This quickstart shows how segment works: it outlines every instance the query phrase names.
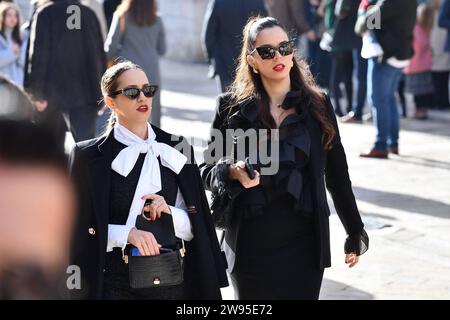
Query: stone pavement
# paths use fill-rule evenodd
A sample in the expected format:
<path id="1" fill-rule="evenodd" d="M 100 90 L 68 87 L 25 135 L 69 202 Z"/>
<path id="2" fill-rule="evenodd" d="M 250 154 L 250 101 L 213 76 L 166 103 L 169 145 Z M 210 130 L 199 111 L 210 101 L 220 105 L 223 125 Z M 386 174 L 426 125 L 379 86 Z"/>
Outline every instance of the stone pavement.
<path id="1" fill-rule="evenodd" d="M 370 250 L 362 256 L 358 265 L 350 270 L 344 262 L 343 246 L 346 234 L 335 212 L 330 217 L 332 256 L 332 267 L 325 270 L 321 299 L 450 299 L 450 112 L 432 111 L 428 121 L 402 120 L 400 140 L 400 156 L 391 156 L 389 160 L 363 159 L 358 157 L 359 152 L 370 148 L 374 140 L 375 130 L 371 124 L 340 124 L 341 136 L 347 155 L 355 196 L 370 239 Z M 189 64 L 163 60 L 161 66 L 163 78 L 162 93 L 163 114 L 162 127 L 169 132 L 190 137 L 207 139 L 214 112 L 217 91 L 215 82 L 207 78 L 207 66 L 202 64 Z M 233 299 L 233 289 L 229 287 L 223 290 L 224 299 Z M 196 158 L 201 159 L 202 144 L 196 143 Z M 330 208 L 334 211 L 333 202 L 329 199 Z"/>

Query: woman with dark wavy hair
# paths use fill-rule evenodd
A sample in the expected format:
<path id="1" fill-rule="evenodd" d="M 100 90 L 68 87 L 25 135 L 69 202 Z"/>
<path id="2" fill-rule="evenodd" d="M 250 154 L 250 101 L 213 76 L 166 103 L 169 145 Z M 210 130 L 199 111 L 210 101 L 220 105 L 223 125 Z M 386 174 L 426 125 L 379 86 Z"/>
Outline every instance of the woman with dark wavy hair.
<path id="1" fill-rule="evenodd" d="M 213 215 L 216 225 L 226 230 L 222 245 L 227 255 L 229 269 L 237 297 L 241 299 L 318 299 L 324 270 L 330 263 L 329 211 L 325 189 L 325 183 L 332 196 L 338 214 L 348 235 L 345 245 L 345 262 L 351 267 L 357 264 L 359 256 L 368 249 L 368 240 L 351 187 L 345 153 L 341 143 L 336 119 L 329 98 L 315 83 L 307 65 L 303 60 L 296 58 L 293 41 L 278 21 L 270 17 L 250 19 L 244 30 L 243 45 L 235 79 L 230 92 L 219 97 L 218 109 L 213 125 L 213 129 L 219 129 L 223 135 L 231 133 L 228 129 L 264 129 L 271 134 L 259 134 L 254 145 L 250 136 L 231 130 L 234 139 L 230 149 L 224 145 L 223 150 L 213 150 L 217 140 L 210 144 L 205 154 L 217 155 L 219 151 L 232 157 L 225 157 L 213 163 L 205 163 L 201 165 L 202 176 L 206 187 L 213 192 Z M 278 164 L 278 170 L 273 174 L 263 174 L 268 165 L 261 162 L 262 155 L 263 145 L 279 145 L 278 153 L 272 153 L 270 165 Z M 244 156 L 256 160 L 252 163 L 255 170 L 253 180 L 249 175 L 244 161 Z M 245 153 L 243 157 L 235 155 L 242 141 Z"/>

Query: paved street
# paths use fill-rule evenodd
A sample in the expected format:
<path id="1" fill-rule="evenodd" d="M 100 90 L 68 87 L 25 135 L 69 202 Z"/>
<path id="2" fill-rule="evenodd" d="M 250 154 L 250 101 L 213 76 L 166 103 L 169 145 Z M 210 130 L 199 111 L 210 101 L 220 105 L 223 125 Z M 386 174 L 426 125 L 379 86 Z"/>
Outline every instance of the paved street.
<path id="1" fill-rule="evenodd" d="M 344 262 L 343 246 L 345 238 L 344 230 L 336 214 L 331 215 L 332 257 L 332 267 L 326 270 L 320 299 L 450 299 L 450 112 L 430 112 L 430 121 L 403 120 L 400 141 L 400 156 L 392 156 L 390 160 L 362 159 L 358 157 L 359 152 L 370 148 L 374 139 L 375 131 L 371 124 L 340 124 L 341 136 L 347 155 L 354 190 L 362 217 L 370 237 L 370 248 L 354 269 L 348 269 Z M 207 139 L 215 106 L 216 86 L 214 81 L 206 78 L 208 66 L 200 64 L 186 64 L 162 60 L 163 85 L 162 102 L 164 106 L 163 112 L 162 127 L 169 132 L 190 137 Z M 233 290 L 227 287 L 223 292 L 225 299 L 233 299 Z M 196 143 L 196 158 L 200 160 L 201 143 Z M 330 199 L 330 207 L 334 210 Z"/>

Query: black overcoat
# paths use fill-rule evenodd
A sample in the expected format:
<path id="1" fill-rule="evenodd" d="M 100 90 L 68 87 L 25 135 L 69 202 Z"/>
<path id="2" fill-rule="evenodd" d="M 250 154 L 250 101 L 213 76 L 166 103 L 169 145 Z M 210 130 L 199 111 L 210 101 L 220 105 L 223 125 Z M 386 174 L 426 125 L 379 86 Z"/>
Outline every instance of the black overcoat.
<path id="1" fill-rule="evenodd" d="M 345 245 L 345 253 L 353 252 L 364 253 L 368 246 L 368 237 L 364 229 L 364 225 L 361 219 L 352 189 L 345 152 L 341 142 L 337 121 L 328 95 L 326 101 L 326 115 L 336 131 L 331 150 L 325 150 L 322 145 L 322 130 L 317 119 L 313 117 L 308 117 L 305 125 L 310 137 L 309 173 L 311 177 L 312 187 L 312 199 L 314 211 L 314 220 L 316 251 L 316 266 L 321 269 L 331 266 L 329 219 L 330 211 L 327 200 L 326 189 L 331 194 L 337 213 L 348 235 Z M 216 114 L 212 125 L 213 129 L 220 130 L 225 137 L 230 136 L 226 129 L 237 129 L 231 125 L 233 118 L 239 118 L 239 128 L 247 129 L 252 127 L 256 121 L 258 107 L 254 98 L 249 98 L 237 104 L 230 104 L 230 94 L 219 95 Z M 206 189 L 214 192 L 219 188 L 223 177 L 227 175 L 226 166 L 221 165 L 220 163 L 204 163 L 199 166 Z M 234 250 L 239 238 L 239 220 L 233 226 L 225 231 L 225 239 L 228 245 Z M 228 186 L 232 198 L 237 197 L 243 188 L 238 181 L 232 181 Z M 223 155 L 231 155 L 234 145 L 224 144 Z M 307 98 L 300 103 L 308 104 Z"/>
<path id="2" fill-rule="evenodd" d="M 32 95 L 34 100 L 48 100 L 49 110 L 65 111 L 75 109 L 79 110 L 86 109 L 92 110 L 101 108 L 99 102 L 102 96 L 99 83 L 106 68 L 106 58 L 103 47 L 103 39 L 98 19 L 93 11 L 76 0 L 53 0 L 39 7 L 33 17 L 30 32 L 27 66 L 25 72 L 25 89 Z"/>
<path id="3" fill-rule="evenodd" d="M 107 243 L 110 205 L 110 193 L 113 132 L 106 136 L 78 143 L 72 152 L 70 161 L 71 173 L 76 186 L 78 197 L 78 217 L 74 233 L 71 255 L 71 263 L 80 267 L 83 281 L 81 290 L 72 290 L 70 296 L 77 298 L 99 299 L 102 297 L 103 275 Z M 177 176 L 180 190 L 185 201 L 192 226 L 194 237 L 190 242 L 186 242 L 185 279 L 188 290 L 188 297 L 194 299 L 221 299 L 220 287 L 228 286 L 226 271 L 226 261 L 220 249 L 202 182 L 198 168 L 194 160 L 192 147 L 181 138 L 174 139 L 171 135 L 156 127 L 152 126 L 156 136 L 156 140 L 174 147 L 182 141 L 184 146 L 190 150 L 191 157 Z"/>

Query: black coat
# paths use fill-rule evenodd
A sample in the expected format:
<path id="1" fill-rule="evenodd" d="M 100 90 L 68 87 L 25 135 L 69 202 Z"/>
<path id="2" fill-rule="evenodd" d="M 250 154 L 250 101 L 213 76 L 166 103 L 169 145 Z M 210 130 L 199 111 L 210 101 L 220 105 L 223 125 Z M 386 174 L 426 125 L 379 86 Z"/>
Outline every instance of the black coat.
<path id="1" fill-rule="evenodd" d="M 354 31 L 354 27 L 357 19 L 357 15 L 359 0 L 344 0 L 340 3 L 343 4 L 339 7 L 338 14 L 334 19 L 334 28 L 333 41 L 331 45 L 333 52 L 346 51 L 350 51 L 354 49 L 360 48 L 362 44 L 361 39 Z"/>
<path id="2" fill-rule="evenodd" d="M 376 37 L 384 51 L 384 59 L 394 57 L 400 60 L 410 59 L 414 55 L 413 46 L 413 31 L 416 20 L 416 16 L 417 2 L 408 0 L 398 0 L 394 1 L 390 0 L 388 1 L 380 1 L 381 28 L 375 30 Z"/>
<path id="3" fill-rule="evenodd" d="M 242 31 L 247 21 L 251 16 L 258 15 L 266 16 L 267 12 L 262 0 L 210 0 L 205 17 L 203 32 L 203 40 L 204 50 L 207 56 L 208 61 L 211 65 L 210 76 L 218 75 L 224 79 L 232 80 L 234 71 L 236 66 L 235 61 L 239 56 L 241 48 L 242 35 Z"/>
<path id="4" fill-rule="evenodd" d="M 110 194 L 113 132 L 108 135 L 99 138 L 78 143 L 72 153 L 70 163 L 72 175 L 76 186 L 79 199 L 79 212 L 73 239 L 73 246 L 71 254 L 71 263 L 77 265 L 81 268 L 83 282 L 81 291 L 71 292 L 73 297 L 80 298 L 98 299 L 102 297 L 103 279 L 103 273 L 105 262 L 110 206 Z M 221 299 L 220 288 L 228 285 L 226 274 L 226 261 L 220 249 L 197 165 L 194 160 L 192 147 L 186 143 L 184 146 L 190 150 L 192 156 L 178 175 L 179 187 L 188 209 L 188 213 L 192 226 L 194 237 L 190 242 L 186 242 L 185 275 L 185 282 L 188 289 L 187 297 L 195 299 Z M 153 126 L 157 142 L 165 143 L 173 147 L 183 140 L 171 140 L 171 135 Z"/>
<path id="5" fill-rule="evenodd" d="M 346 231 L 349 236 L 345 244 L 346 253 L 353 251 L 359 252 L 361 239 L 368 246 L 368 241 L 352 190 L 345 153 L 340 138 L 338 126 L 331 102 L 327 96 L 327 115 L 336 132 L 332 149 L 328 151 L 324 150 L 321 140 L 322 132 L 318 122 L 313 116 L 305 123 L 311 139 L 309 163 L 310 175 L 312 183 L 312 191 L 317 251 L 317 267 L 322 268 L 331 266 L 329 219 L 330 212 L 327 201 L 326 188 L 330 192 L 338 215 Z M 229 128 L 229 115 L 234 114 L 235 110 L 245 108 L 248 113 L 255 113 L 257 109 L 254 99 L 248 99 L 236 106 L 232 106 L 231 112 L 229 103 L 230 95 L 226 94 L 219 97 L 216 115 L 213 124 L 213 129 L 220 129 L 225 135 L 225 129 Z M 207 189 L 213 191 L 217 189 L 224 174 L 223 166 L 203 163 L 200 167 L 203 180 Z M 232 248 L 239 238 L 239 226 L 226 231 L 225 239 Z M 232 193 L 239 193 L 238 187 L 243 188 L 237 180 L 228 186 L 232 189 Z M 224 155 L 230 155 L 230 147 L 223 149 Z M 248 115 L 251 117 L 256 115 Z"/>
<path id="6" fill-rule="evenodd" d="M 43 99 L 48 100 L 49 108 L 64 111 L 75 108 L 99 108 L 98 101 L 102 96 L 99 84 L 102 75 L 106 68 L 106 59 L 103 47 L 103 39 L 98 19 L 92 10 L 75 0 L 58 0 L 46 4 L 38 8 L 33 18 L 30 33 L 28 64 L 25 76 L 25 89 L 36 99 Z M 69 6 L 75 6 L 79 9 L 80 23 L 79 28 L 69 29 L 67 24 L 77 21 L 70 19 L 76 16 L 77 11 L 68 11 Z"/>

